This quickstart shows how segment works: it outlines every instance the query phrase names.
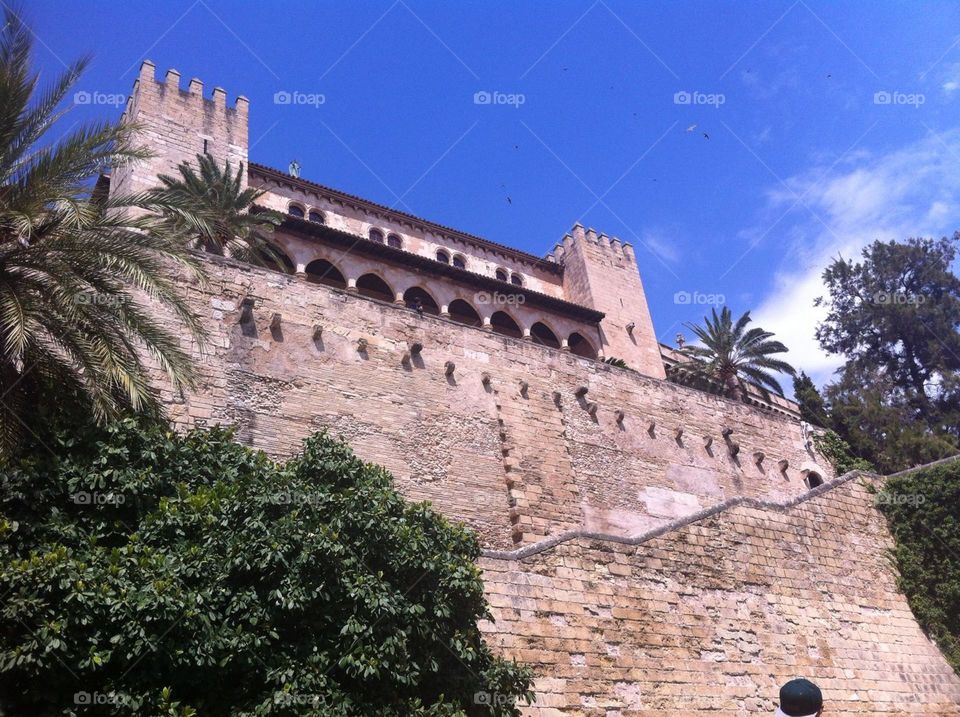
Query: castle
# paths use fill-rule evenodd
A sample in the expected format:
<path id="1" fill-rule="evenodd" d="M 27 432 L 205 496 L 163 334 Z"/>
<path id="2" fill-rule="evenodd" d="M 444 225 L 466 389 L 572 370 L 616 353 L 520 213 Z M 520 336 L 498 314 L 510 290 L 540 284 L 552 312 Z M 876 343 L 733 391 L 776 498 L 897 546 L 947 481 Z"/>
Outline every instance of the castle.
<path id="1" fill-rule="evenodd" d="M 816 449 L 791 400 L 754 394 L 739 402 L 683 383 L 683 357 L 657 340 L 631 245 L 576 224 L 543 259 L 250 161 L 248 154 L 248 99 L 229 105 L 220 87 L 208 98 L 199 79 L 183 88 L 176 70 L 158 81 L 153 63 L 143 63 L 123 119 L 137 122 L 153 159 L 118 168 L 109 179 L 112 194 L 144 190 L 202 151 L 245 169 L 245 182 L 264 191 L 259 203 L 286 216 L 271 240 L 285 270 L 209 257 L 209 283 L 185 286 L 210 332 L 209 346 L 197 355 L 202 385 L 192 395 L 164 395 L 178 425 L 235 424 L 239 438 L 276 456 L 293 454 L 306 434 L 324 427 L 347 440 L 361 457 L 391 469 L 400 492 L 472 527 L 485 549 L 481 564 L 495 621 L 483 626 L 495 648 L 535 667 L 538 702 L 524 710 L 532 715 L 772 714 L 779 684 L 799 674 L 814 678 L 824 690 L 830 715 L 960 714 L 960 680 L 916 624 L 885 557 L 891 540 L 867 488 L 872 476 L 837 476 Z M 605 363 L 604 357 L 621 358 L 627 369 Z"/>

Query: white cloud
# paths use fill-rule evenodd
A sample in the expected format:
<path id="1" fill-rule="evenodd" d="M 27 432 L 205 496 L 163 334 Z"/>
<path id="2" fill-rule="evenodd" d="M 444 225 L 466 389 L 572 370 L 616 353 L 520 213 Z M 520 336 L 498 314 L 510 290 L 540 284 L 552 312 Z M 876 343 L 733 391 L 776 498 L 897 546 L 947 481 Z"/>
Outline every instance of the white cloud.
<path id="1" fill-rule="evenodd" d="M 860 152 L 830 169 L 827 162 L 786 180 L 791 192 L 779 185 L 769 192 L 770 201 L 762 219 L 744 235 L 758 237 L 801 196 L 802 200 L 763 241 L 769 242 L 774 235 L 786 243 L 786 259 L 776 271 L 773 287 L 753 313 L 756 323 L 774 332 L 790 349 L 790 363 L 808 372 L 819 385 L 828 380 L 843 358 L 824 354 L 813 333 L 825 310 L 813 306 L 814 298 L 826 294 L 821 279 L 822 270 L 838 255 L 857 259 L 862 248 L 876 239 L 899 240 L 917 236 L 942 236 L 960 228 L 960 129 L 939 135 L 931 134 L 899 150 L 881 154 Z"/>
<path id="2" fill-rule="evenodd" d="M 658 232 L 645 231 L 642 236 L 643 244 L 653 253 L 666 263 L 671 264 L 675 264 L 680 261 L 681 255 L 676 242 Z"/>

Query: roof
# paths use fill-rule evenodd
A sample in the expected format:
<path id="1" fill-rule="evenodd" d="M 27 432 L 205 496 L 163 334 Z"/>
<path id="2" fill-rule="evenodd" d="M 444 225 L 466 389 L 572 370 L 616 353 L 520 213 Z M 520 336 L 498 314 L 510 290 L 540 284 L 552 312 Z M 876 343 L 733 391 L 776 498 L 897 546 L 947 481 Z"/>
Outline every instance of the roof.
<path id="1" fill-rule="evenodd" d="M 369 210 L 388 214 L 409 222 L 414 222 L 426 230 L 444 234 L 456 239 L 511 256 L 520 260 L 531 263 L 543 270 L 557 274 L 563 273 L 562 265 L 508 246 L 501 244 L 404 212 L 386 206 L 358 196 L 320 184 L 292 176 L 280 170 L 256 163 L 250 162 L 248 166 L 249 171 L 279 182 L 284 182 L 303 189 L 321 192 L 334 197 L 340 201 L 354 204 Z"/>
<path id="2" fill-rule="evenodd" d="M 480 274 L 439 262 L 434 259 L 366 239 L 357 235 L 314 222 L 285 214 L 280 228 L 302 236 L 338 244 L 360 254 L 375 256 L 436 274 L 447 276 L 459 282 L 496 292 L 498 291 L 523 296 L 526 303 L 554 310 L 560 313 L 593 323 L 598 323 L 606 316 L 603 312 Z M 260 205 L 254 207 L 254 211 L 271 211 Z"/>

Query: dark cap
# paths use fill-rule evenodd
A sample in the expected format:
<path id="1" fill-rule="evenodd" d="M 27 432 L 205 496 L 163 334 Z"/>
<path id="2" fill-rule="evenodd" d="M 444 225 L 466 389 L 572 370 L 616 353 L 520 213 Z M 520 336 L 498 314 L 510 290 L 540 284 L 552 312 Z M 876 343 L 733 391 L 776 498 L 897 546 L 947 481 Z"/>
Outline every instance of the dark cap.
<path id="1" fill-rule="evenodd" d="M 799 678 L 789 681 L 780 688 L 780 705 L 779 712 L 788 717 L 807 717 L 818 714 L 823 705 L 822 691 L 812 682 L 806 679 Z"/>

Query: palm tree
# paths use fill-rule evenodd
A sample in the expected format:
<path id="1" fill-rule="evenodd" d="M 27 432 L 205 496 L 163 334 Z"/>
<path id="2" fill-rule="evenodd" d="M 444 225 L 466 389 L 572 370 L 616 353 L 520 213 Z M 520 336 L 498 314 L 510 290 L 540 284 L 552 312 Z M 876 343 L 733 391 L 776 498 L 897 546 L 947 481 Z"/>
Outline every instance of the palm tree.
<path id="1" fill-rule="evenodd" d="M 283 220 L 277 212 L 268 211 L 250 212 L 256 201 L 264 194 L 264 190 L 242 186 L 243 166 L 234 173 L 228 160 L 221 168 L 210 154 L 196 155 L 199 173 L 186 161 L 177 166 L 179 176 L 158 175 L 158 179 L 162 185 L 148 194 L 163 206 L 162 213 L 173 229 L 185 235 L 191 247 L 210 253 L 255 263 L 272 263 L 284 270 L 281 256 L 272 248 L 266 237 Z"/>
<path id="2" fill-rule="evenodd" d="M 31 428 L 31 419 L 46 409 L 53 412 L 72 400 L 101 422 L 124 409 L 159 409 L 159 398 L 151 377 L 156 367 L 164 370 L 177 391 L 191 387 L 194 373 L 182 340 L 202 341 L 203 331 L 178 288 L 177 274 L 185 270 L 196 277 L 200 271 L 178 237 L 170 233 L 149 211 L 158 205 L 144 195 L 92 199 L 93 185 L 102 168 L 147 158 L 148 154 L 134 145 L 135 125 L 103 123 L 83 124 L 54 140 L 50 131 L 67 110 L 58 109 L 87 65 L 86 58 L 75 62 L 44 91 L 38 89 L 38 76 L 31 69 L 32 34 L 13 10 L 6 9 L 6 26 L 0 30 L 0 458 L 8 458 Z"/>
<path id="3" fill-rule="evenodd" d="M 694 332 L 700 341 L 699 345 L 684 345 L 679 352 L 693 360 L 682 367 L 691 369 L 701 377 L 720 384 L 729 398 L 741 399 L 747 395 L 747 383 L 754 385 L 769 399 L 768 388 L 783 396 L 783 390 L 771 371 L 794 376 L 795 368 L 773 355 L 789 351 L 781 342 L 771 339 L 772 333 L 756 327 L 747 330 L 747 326 L 751 321 L 750 312 L 745 312 L 734 324 L 730 308 L 724 307 L 718 316 L 716 309 L 712 308 L 712 317 L 704 317 L 704 325 L 686 323 L 685 326 Z"/>

